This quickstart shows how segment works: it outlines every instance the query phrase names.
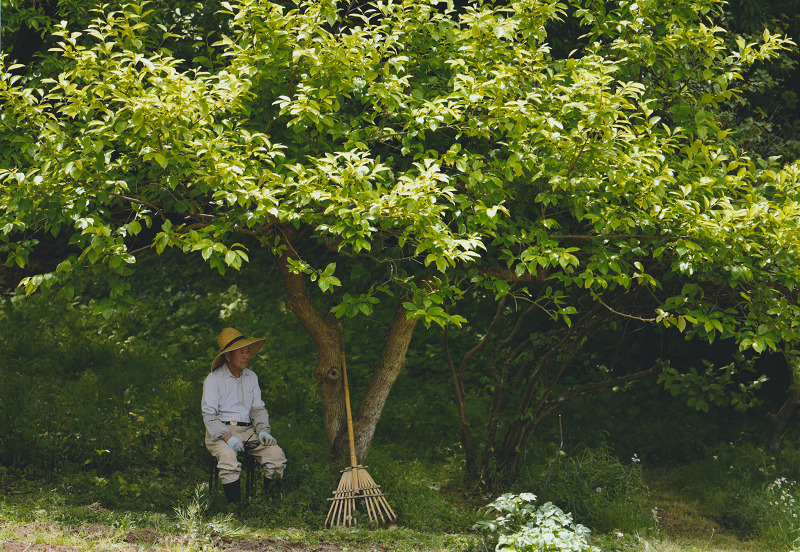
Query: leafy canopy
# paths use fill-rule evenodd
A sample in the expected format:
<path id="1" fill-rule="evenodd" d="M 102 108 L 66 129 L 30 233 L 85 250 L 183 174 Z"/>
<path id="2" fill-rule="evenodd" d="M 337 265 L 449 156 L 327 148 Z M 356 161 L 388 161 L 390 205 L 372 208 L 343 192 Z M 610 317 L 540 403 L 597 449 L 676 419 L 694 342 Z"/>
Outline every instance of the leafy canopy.
<path id="1" fill-rule="evenodd" d="M 550 315 L 568 324 L 576 310 L 571 297 L 602 298 L 643 289 L 656 299 L 648 317 L 707 337 L 738 334 L 742 345 L 760 350 L 796 338 L 797 226 L 798 162 L 782 168 L 743 157 L 718 113 L 732 99 L 747 67 L 776 58 L 791 42 L 766 31 L 758 44 L 736 37 L 731 43 L 717 24 L 722 4 L 716 1 L 577 3 L 571 16 L 585 32 L 585 46 L 564 58 L 554 58 L 547 43 L 547 25 L 567 16 L 567 5 L 554 0 L 521 0 L 502 7 L 480 2 L 456 11 L 452 4 L 420 0 L 375 2 L 361 13 L 344 17 L 331 2 L 303 1 L 288 9 L 273 3 L 244 0 L 222 4 L 230 32 L 192 65 L 161 47 L 148 5 L 131 4 L 98 16 L 88 28 L 75 30 L 63 22 L 56 32 L 60 74 L 33 71 L 22 77 L 6 66 L 0 74 L 0 145 L 5 155 L 0 164 L 0 238 L 7 263 L 24 266 L 45 232 L 67 240 L 73 252 L 52 272 L 25 279 L 24 289 L 57 288 L 70 297 L 87 277 L 108 281 L 112 296 L 97 310 L 109 316 L 116 304 L 128 301 L 128 281 L 137 251 L 172 247 L 201 254 L 213 269 L 239 268 L 248 260 L 243 235 L 278 254 L 291 250 L 291 269 L 308 275 L 325 292 L 341 287 L 341 271 L 355 260 L 369 263 L 375 275 L 370 285 L 341 294 L 332 309 L 337 316 L 369 314 L 382 295 L 403 292 L 409 315 L 437 324 L 464 321 L 447 313 L 446 305 L 476 285 L 502 297 L 511 281 L 548 282 L 537 293 L 553 305 Z"/>

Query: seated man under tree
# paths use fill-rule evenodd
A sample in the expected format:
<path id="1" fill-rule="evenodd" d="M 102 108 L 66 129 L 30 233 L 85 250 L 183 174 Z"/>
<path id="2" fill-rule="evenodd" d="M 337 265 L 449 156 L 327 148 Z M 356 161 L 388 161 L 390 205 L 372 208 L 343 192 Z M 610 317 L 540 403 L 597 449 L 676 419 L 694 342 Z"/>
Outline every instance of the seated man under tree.
<path id="1" fill-rule="evenodd" d="M 211 364 L 211 372 L 204 381 L 201 408 L 206 429 L 205 442 L 207 448 L 216 459 L 220 478 L 228 503 L 238 503 L 241 499 L 240 475 L 241 465 L 238 459 L 238 453 L 251 454 L 264 468 L 264 485 L 266 490 L 279 484 L 287 462 L 284 452 L 271 434 L 268 412 L 262 399 L 257 375 L 247 367 L 250 359 L 260 351 L 267 339 L 248 338 L 233 328 L 224 328 L 218 338 L 219 353 Z"/>

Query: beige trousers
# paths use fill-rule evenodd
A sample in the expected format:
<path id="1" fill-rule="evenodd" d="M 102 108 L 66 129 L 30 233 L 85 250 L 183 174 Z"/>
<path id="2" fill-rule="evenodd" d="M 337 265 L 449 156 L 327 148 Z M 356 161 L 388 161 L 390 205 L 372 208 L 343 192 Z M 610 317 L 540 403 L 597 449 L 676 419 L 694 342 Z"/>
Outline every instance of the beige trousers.
<path id="1" fill-rule="evenodd" d="M 238 460 L 236 452 L 223 440 L 212 440 L 210 435 L 206 432 L 205 439 L 206 447 L 217 460 L 217 466 L 222 484 L 233 483 L 240 478 L 241 464 Z M 283 450 L 277 445 L 266 446 L 259 444 L 259 446 L 246 452 L 255 458 L 258 463 L 264 467 L 264 476 L 270 480 L 275 474 L 282 477 L 287 461 Z M 252 426 L 228 426 L 232 434 L 244 443 L 251 442 L 259 442 Z"/>

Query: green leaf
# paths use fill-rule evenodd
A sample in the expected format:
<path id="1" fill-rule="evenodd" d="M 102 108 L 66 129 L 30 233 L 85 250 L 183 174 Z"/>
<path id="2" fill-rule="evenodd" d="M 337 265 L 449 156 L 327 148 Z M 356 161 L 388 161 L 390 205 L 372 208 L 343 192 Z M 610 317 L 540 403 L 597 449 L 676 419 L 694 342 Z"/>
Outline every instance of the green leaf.
<path id="1" fill-rule="evenodd" d="M 141 110 L 135 110 L 132 117 L 132 122 L 135 126 L 140 127 L 142 126 L 144 119 L 144 112 Z"/>

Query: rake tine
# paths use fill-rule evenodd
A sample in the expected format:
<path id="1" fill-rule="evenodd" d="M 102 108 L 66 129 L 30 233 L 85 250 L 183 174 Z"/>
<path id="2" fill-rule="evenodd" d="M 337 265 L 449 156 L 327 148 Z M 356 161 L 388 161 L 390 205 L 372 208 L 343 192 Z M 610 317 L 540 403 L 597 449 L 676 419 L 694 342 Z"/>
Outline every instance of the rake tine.
<path id="1" fill-rule="evenodd" d="M 380 486 L 376 484 L 365 469 L 363 473 L 365 483 L 363 487 L 369 490 L 370 499 L 374 502 L 381 517 L 381 520 L 385 522 L 383 512 L 385 511 L 386 515 L 390 521 L 395 521 L 396 517 L 394 513 L 385 498 L 384 494 L 380 492 Z"/>
<path id="2" fill-rule="evenodd" d="M 364 466 L 359 465 L 343 470 L 339 484 L 331 499 L 332 503 L 325 521 L 325 526 L 341 525 L 350 526 L 357 524 L 356 505 L 356 500 L 363 499 L 371 525 L 372 524 L 394 522 L 397 518 L 381 490 L 369 474 Z"/>
<path id="3" fill-rule="evenodd" d="M 334 497 L 328 512 L 325 522 L 325 526 L 330 527 L 333 523 L 336 518 L 337 513 L 338 509 L 338 505 L 339 499 L 338 501 L 339 491 L 337 487 L 337 491 L 334 491 Z M 329 521 L 332 523 L 329 526 Z"/>
<path id="4" fill-rule="evenodd" d="M 362 487 L 364 488 L 364 492 L 367 501 L 371 506 L 375 513 L 371 516 L 377 524 L 379 516 L 381 524 L 386 522 L 383 511 L 381 509 L 383 497 L 380 494 L 380 488 L 375 483 L 366 471 L 363 471 L 363 477 L 364 481 Z"/>
<path id="5" fill-rule="evenodd" d="M 365 499 L 365 503 L 370 521 L 377 524 L 377 516 L 375 510 L 375 506 L 372 502 L 370 494 L 372 494 L 366 487 L 363 483 L 365 473 L 367 472 L 363 469 L 359 469 L 359 486 Z M 368 480 L 368 474 L 367 477 Z"/>
<path id="6" fill-rule="evenodd" d="M 345 512 L 344 525 L 349 526 L 354 525 L 356 520 L 355 511 L 355 497 L 356 491 L 352 484 L 352 481 L 347 481 L 350 485 L 347 499 L 345 501 Z M 352 478 L 352 474 L 348 474 L 350 479 Z"/>
<path id="7" fill-rule="evenodd" d="M 358 474 L 358 470 L 355 468 L 351 468 L 350 473 L 352 488 L 353 489 L 352 496 L 353 496 L 352 503 L 352 515 L 351 519 L 353 523 L 351 524 L 355 525 L 357 520 L 355 515 L 356 499 L 359 493 Z"/>
<path id="8" fill-rule="evenodd" d="M 352 469 L 346 469 L 343 478 L 345 481 L 345 485 L 348 491 L 346 500 L 345 501 L 345 511 L 344 524 L 348 526 L 355 525 L 357 521 L 355 513 L 356 505 L 357 486 L 354 483 L 354 475 Z"/>
<path id="9" fill-rule="evenodd" d="M 348 504 L 352 499 L 352 489 L 348 488 L 352 479 L 345 474 L 342 477 L 332 499 L 332 503 L 325 521 L 325 525 L 330 527 L 334 524 L 341 524 L 347 517 Z"/>

